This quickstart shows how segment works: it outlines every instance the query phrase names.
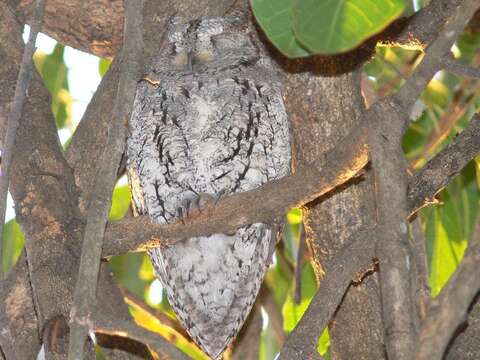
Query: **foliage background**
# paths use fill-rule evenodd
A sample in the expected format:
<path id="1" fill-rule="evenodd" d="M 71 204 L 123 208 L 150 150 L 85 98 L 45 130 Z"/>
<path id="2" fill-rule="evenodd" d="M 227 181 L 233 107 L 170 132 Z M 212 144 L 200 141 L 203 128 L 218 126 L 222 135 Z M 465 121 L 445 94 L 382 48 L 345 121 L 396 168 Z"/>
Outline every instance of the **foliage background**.
<path id="1" fill-rule="evenodd" d="M 433 295 L 437 295 L 459 264 L 466 248 L 478 213 L 480 194 L 480 158 L 476 158 L 452 183 L 438 194 L 438 202 L 421 210 L 419 215 L 428 253 L 429 280 Z M 446 72 L 439 72 L 429 84 L 422 96 L 424 110 L 417 120 L 413 122 L 404 138 L 404 150 L 412 173 L 420 168 L 466 126 L 473 113 L 478 112 L 480 105 L 480 81 L 462 78 Z M 294 208 L 286 217 L 286 223 L 281 244 L 277 248 L 274 263 L 268 271 L 260 301 L 265 296 L 271 297 L 278 311 L 274 313 L 262 309 L 263 323 L 260 358 L 266 360 L 273 359 L 281 347 L 281 338 L 271 316 L 280 314 L 284 333 L 288 334 L 293 329 L 307 307 L 317 288 L 317 282 L 306 250 L 304 263 L 301 273 L 301 298 L 298 304 L 294 300 L 294 277 L 302 231 L 302 211 Z M 207 359 L 204 355 L 181 334 L 160 320 L 164 316 L 175 318 L 159 282 L 155 278 L 151 264 L 143 252 L 110 258 L 117 281 L 123 290 L 132 315 L 137 323 L 170 339 L 194 359 Z M 422 58 L 422 51 L 381 45 L 376 48 L 375 56 L 364 66 L 362 86 L 366 99 L 371 102 L 375 99 L 396 92 Z M 50 54 L 38 50 L 35 55 L 35 64 L 51 94 L 52 101 L 51 105 L 64 146 L 68 147 L 68 136 L 75 130 L 75 123 L 72 118 L 73 99 L 70 93 L 68 78 L 69 68 L 64 61 L 64 45 L 57 44 Z M 11 269 L 23 247 L 23 234 L 13 218 L 5 226 L 2 265 L 5 275 Z M 474 66 L 480 66 L 480 33 L 464 32 L 453 49 L 455 57 Z M 120 179 L 115 189 L 110 217 L 111 221 L 120 219 L 129 211 L 130 195 L 125 179 Z M 328 360 L 329 334 L 325 332 L 319 339 L 319 352 Z M 109 67 L 109 60 L 101 59 L 97 71 L 102 77 Z M 404 8 L 407 14 L 425 5 L 418 1 L 413 1 Z M 138 301 L 147 304 L 146 308 L 138 305 Z M 98 348 L 98 357 L 102 358 L 102 351 Z M 281 1 L 279 6 L 283 6 L 289 2 Z"/>

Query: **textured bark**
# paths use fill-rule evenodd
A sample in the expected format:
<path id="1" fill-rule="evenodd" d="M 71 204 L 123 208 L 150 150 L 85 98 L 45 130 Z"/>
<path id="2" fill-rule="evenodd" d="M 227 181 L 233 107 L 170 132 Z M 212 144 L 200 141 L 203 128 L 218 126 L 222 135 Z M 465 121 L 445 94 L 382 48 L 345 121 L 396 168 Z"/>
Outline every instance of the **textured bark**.
<path id="1" fill-rule="evenodd" d="M 80 221 L 76 212 L 76 191 L 68 182 L 73 173 L 64 160 L 53 117 L 49 105 L 49 95 L 38 74 L 35 73 L 31 84 L 18 131 L 11 174 L 11 192 L 16 205 L 17 220 L 20 224 L 25 235 L 25 243 L 30 279 L 33 284 L 33 291 L 39 324 L 41 330 L 49 319 L 59 315 L 68 316 L 73 286 L 71 282 L 75 277 L 79 251 L 74 240 L 78 233 Z M 11 90 L 0 97 L 2 111 L 6 111 L 8 105 L 7 101 L 12 98 L 14 87 L 14 80 L 16 76 L 22 47 L 21 28 L 4 4 L 0 4 L 0 50 L 3 60 L 0 66 L 0 88 L 4 91 Z"/>
<path id="2" fill-rule="evenodd" d="M 237 338 L 233 344 L 234 348 L 232 360 L 255 360 L 259 359 L 260 345 L 261 335 L 263 322 L 261 312 L 261 305 L 258 299 Z"/>
<path id="3" fill-rule="evenodd" d="M 360 93 L 358 72 L 348 72 L 358 64 L 355 59 L 362 59 L 367 53 L 358 53 L 327 59 L 321 58 L 300 62 L 284 62 L 284 67 L 292 72 L 285 76 L 286 105 L 292 125 L 298 165 L 310 162 L 337 145 L 341 140 L 354 126 L 358 126 L 361 113 L 364 106 Z M 306 231 L 308 244 L 313 256 L 313 263 L 317 278 L 321 282 L 323 271 L 322 264 L 333 256 L 349 237 L 364 225 L 370 226 L 374 207 L 372 200 L 372 186 L 368 174 L 365 178 L 343 186 L 335 192 L 317 200 L 307 206 Z M 334 359 L 349 359 L 353 353 L 357 359 L 383 359 L 382 330 L 379 310 L 379 299 L 377 281 L 373 279 L 350 288 L 330 327 L 331 335 L 331 351 Z M 307 96 L 297 96 L 303 93 Z"/>
<path id="4" fill-rule="evenodd" d="M 33 295 L 30 281 L 28 278 L 28 271 L 25 253 L 24 251 L 17 263 L 10 272 L 6 280 L 0 283 L 0 293 L 4 300 L 0 305 L 0 348 L 8 359 L 12 358 L 23 359 L 34 359 L 40 348 L 39 325 L 35 307 L 33 301 Z"/>
<path id="5" fill-rule="evenodd" d="M 47 4 L 43 32 L 63 43 L 73 47 L 99 56 L 113 58 L 122 43 L 123 16 L 124 16 L 122 0 L 49 0 Z M 174 14 L 178 14 L 187 19 L 200 18 L 210 16 L 218 16 L 223 14 L 235 5 L 236 0 L 228 0 L 216 1 L 212 0 L 190 1 L 169 1 L 145 1 L 144 14 L 151 20 L 144 23 L 144 28 L 149 30 L 149 37 L 159 40 L 163 34 L 167 19 Z M 3 0 L 12 8 L 22 21 L 29 20 L 32 10 L 33 0 Z M 150 47 L 146 46 L 146 52 L 157 50 L 155 46 Z M 161 41 L 156 41 L 158 47 Z"/>
<path id="6" fill-rule="evenodd" d="M 446 360 L 477 360 L 479 356 L 480 352 L 480 293 L 476 300 L 472 305 L 466 322 L 458 330 L 457 335 L 450 345 L 445 357 Z"/>

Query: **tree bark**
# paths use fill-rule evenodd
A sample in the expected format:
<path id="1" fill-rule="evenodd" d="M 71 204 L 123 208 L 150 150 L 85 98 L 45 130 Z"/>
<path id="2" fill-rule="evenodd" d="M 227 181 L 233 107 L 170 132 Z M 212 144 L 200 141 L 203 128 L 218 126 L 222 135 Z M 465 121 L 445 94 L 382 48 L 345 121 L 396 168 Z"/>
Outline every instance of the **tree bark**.
<path id="1" fill-rule="evenodd" d="M 309 163 L 340 143 L 342 139 L 354 126 L 358 126 L 364 103 L 360 93 L 360 70 L 354 70 L 362 63 L 358 59 L 364 58 L 367 54 L 359 51 L 350 54 L 328 58 L 319 57 L 302 61 L 291 61 L 281 60 L 285 71 L 285 80 L 286 104 L 292 127 L 296 152 L 296 164 Z M 349 182 L 332 193 L 309 204 L 306 210 L 306 232 L 308 244 L 312 254 L 312 261 L 317 277 L 320 282 L 323 274 L 322 264 L 333 256 L 342 246 L 348 238 L 363 226 L 372 226 L 374 208 L 370 175 L 366 174 L 364 178 Z M 349 289 L 329 328 L 331 337 L 331 350 L 333 359 L 348 359 L 354 357 L 360 359 L 383 359 L 383 354 L 381 318 L 379 312 L 379 296 L 376 275 L 372 274 L 371 279 Z"/>

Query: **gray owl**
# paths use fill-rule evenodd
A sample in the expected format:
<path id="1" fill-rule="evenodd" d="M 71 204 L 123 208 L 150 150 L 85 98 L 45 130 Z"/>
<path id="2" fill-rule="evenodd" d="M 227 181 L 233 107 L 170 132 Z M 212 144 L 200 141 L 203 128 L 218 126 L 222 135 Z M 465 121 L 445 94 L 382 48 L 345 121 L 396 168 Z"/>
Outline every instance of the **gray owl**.
<path id="1" fill-rule="evenodd" d="M 281 84 L 270 62 L 261 56 L 249 34 L 243 17 L 237 14 L 229 17 L 200 20 L 187 23 L 172 22 L 165 42 L 146 80 L 139 83 L 129 127 L 131 132 L 127 146 L 127 169 L 132 195 L 135 215 L 149 214 L 156 223 L 166 224 L 186 215 L 190 206 L 206 196 L 216 198 L 253 189 L 269 181 L 288 175 L 290 171 L 290 149 L 288 121 L 281 95 Z M 152 249 L 149 253 L 155 271 L 163 285 L 170 303 L 186 330 L 201 348 L 213 359 L 218 359 L 238 333 L 253 305 L 270 260 L 273 245 L 270 226 L 257 223 L 240 228 L 232 233 L 191 238 L 175 244 Z"/>

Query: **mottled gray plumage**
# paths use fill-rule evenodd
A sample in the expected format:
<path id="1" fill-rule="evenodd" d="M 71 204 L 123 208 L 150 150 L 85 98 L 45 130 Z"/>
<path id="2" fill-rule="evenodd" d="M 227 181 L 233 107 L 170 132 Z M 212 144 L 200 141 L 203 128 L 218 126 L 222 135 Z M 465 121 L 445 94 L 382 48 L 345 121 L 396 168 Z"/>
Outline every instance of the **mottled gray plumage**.
<path id="1" fill-rule="evenodd" d="M 175 220 L 179 215 L 179 210 L 203 194 L 209 194 L 215 198 L 252 189 L 271 180 L 286 176 L 290 171 L 290 148 L 288 122 L 281 95 L 280 83 L 269 62 L 260 56 L 247 31 L 240 16 L 210 19 L 181 24 L 172 23 L 167 39 L 147 79 L 139 84 L 130 124 L 131 134 L 127 146 L 129 179 L 136 214 L 148 214 L 157 222 L 163 224 Z M 254 302 L 268 265 L 271 246 L 271 230 L 268 225 L 258 223 L 238 229 L 233 235 L 221 234 L 189 239 L 173 245 L 153 249 L 149 253 L 157 275 L 162 281 L 170 303 L 189 334 L 210 357 L 217 359 L 238 333 Z"/>

